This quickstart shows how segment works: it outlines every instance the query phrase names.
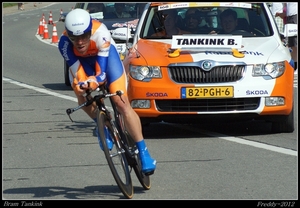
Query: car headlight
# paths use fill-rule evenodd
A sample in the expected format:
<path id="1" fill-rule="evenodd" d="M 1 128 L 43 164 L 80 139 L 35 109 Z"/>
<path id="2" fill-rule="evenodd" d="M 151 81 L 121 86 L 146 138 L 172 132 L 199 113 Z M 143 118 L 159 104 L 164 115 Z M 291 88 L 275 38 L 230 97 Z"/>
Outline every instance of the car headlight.
<path id="1" fill-rule="evenodd" d="M 260 64 L 254 65 L 252 73 L 253 76 L 268 76 L 266 75 L 273 77 L 271 78 L 276 78 L 281 76 L 284 73 L 285 69 L 285 62 L 283 61 L 281 62 L 270 63 L 263 65 L 265 64 Z"/>
<path id="2" fill-rule="evenodd" d="M 161 70 L 159 66 L 138 66 L 130 65 L 129 70 L 130 76 L 135 79 L 137 80 L 144 81 L 149 81 L 153 78 L 160 78 L 162 77 L 161 72 Z"/>

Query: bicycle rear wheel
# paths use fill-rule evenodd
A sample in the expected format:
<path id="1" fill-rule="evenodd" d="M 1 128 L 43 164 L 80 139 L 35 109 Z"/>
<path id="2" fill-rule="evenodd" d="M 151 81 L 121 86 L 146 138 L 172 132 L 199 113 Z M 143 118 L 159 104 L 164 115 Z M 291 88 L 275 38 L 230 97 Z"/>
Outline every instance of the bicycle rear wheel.
<path id="1" fill-rule="evenodd" d="M 151 183 L 149 175 L 145 175 L 142 171 L 142 167 L 139 155 L 137 148 L 134 141 L 133 140 L 127 131 L 123 132 L 126 134 L 127 140 L 127 144 L 130 148 L 133 153 L 132 157 L 134 158 L 134 162 L 131 164 L 129 165 L 133 168 L 136 175 L 140 183 L 145 190 L 149 190 L 151 187 Z"/>
<path id="2" fill-rule="evenodd" d="M 118 118 L 115 120 L 116 126 L 120 129 L 120 133 L 124 133 L 122 135 L 126 148 L 129 165 L 133 168 L 136 175 L 140 183 L 145 190 L 149 190 L 151 188 L 151 184 L 149 175 L 146 175 L 142 172 L 141 163 L 137 147 L 134 141 L 128 132 L 126 131 L 122 116 L 117 112 L 115 112 L 115 118 Z"/>
<path id="3" fill-rule="evenodd" d="M 111 125 L 107 118 L 105 112 L 101 111 L 97 115 L 98 132 L 100 136 L 101 143 L 103 144 L 103 150 L 107 161 L 113 176 L 118 186 L 125 197 L 129 199 L 133 198 L 133 187 L 128 163 L 126 157 L 124 149 L 120 141 L 119 134 L 117 131 L 116 127 Z M 113 147 L 110 151 L 106 143 L 105 126 L 108 128 L 108 132 L 114 143 Z"/>

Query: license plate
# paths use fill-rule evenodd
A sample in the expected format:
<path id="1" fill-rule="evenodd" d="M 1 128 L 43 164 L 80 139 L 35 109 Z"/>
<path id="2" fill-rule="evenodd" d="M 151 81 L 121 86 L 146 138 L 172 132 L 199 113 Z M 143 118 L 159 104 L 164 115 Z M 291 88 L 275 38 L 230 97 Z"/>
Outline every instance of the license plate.
<path id="1" fill-rule="evenodd" d="M 233 97 L 233 87 L 231 86 L 227 86 L 225 87 L 204 87 L 186 88 L 182 88 L 181 90 L 181 94 L 182 98 L 228 98 Z"/>

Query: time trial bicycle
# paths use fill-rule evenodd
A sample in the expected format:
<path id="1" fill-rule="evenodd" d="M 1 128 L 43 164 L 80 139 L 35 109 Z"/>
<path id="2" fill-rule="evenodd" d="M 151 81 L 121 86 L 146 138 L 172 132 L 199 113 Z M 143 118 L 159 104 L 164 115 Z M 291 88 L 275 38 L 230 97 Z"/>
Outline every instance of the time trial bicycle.
<path id="1" fill-rule="evenodd" d="M 73 121 L 70 115 L 83 107 L 88 106 L 95 102 L 97 106 L 97 118 L 98 140 L 99 144 L 102 143 L 103 151 L 112 174 L 120 190 L 126 198 L 131 199 L 133 196 L 134 191 L 131 176 L 132 168 L 145 191 L 151 188 L 150 176 L 153 173 L 145 174 L 142 172 L 142 168 L 138 150 L 136 145 L 132 138 L 126 129 L 121 115 L 111 98 L 113 96 L 119 96 L 124 103 L 122 96 L 123 92 L 119 90 L 114 93 L 109 93 L 105 84 L 102 85 L 98 85 L 96 91 L 86 90 L 86 102 L 74 108 L 68 108 L 66 112 L 72 122 Z M 109 150 L 106 140 L 109 135 L 113 143 L 113 148 Z M 93 80 L 86 80 L 86 85 L 93 81 L 98 84 L 98 83 Z M 94 91 L 97 94 L 92 95 Z"/>

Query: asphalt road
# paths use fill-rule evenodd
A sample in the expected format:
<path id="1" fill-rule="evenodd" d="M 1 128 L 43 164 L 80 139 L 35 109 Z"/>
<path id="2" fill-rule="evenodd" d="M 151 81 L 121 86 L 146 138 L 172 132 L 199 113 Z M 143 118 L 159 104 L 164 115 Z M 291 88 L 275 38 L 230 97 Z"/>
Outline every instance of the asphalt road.
<path id="1" fill-rule="evenodd" d="M 80 110 L 72 116 L 73 124 L 64 111 L 68 108 L 77 106 L 72 89 L 64 85 L 63 74 L 63 61 L 56 46 L 38 38 L 36 32 L 41 14 L 52 11 L 54 20 L 58 20 L 61 7 L 65 12 L 72 7 L 75 3 L 55 3 L 42 8 L 3 15 L 3 71 L 2 86 L 3 93 L 2 170 L 2 195 L 3 205 L 13 205 L 8 203 L 23 201 L 46 205 L 56 202 L 88 206 L 90 202 L 98 204 L 97 200 L 120 200 L 124 199 L 111 174 L 103 153 L 99 148 L 96 138 L 92 136 L 93 122 Z M 132 172 L 135 195 L 132 200 L 199 200 L 199 204 L 209 204 L 227 205 L 238 204 L 256 207 L 267 207 L 269 203 L 275 203 L 275 207 L 295 207 L 298 199 L 298 128 L 291 134 L 270 134 L 270 124 L 262 122 L 216 123 L 199 125 L 180 125 L 164 123 L 153 124 L 142 129 L 151 154 L 157 161 L 157 169 L 151 179 L 151 189 L 145 192 Z M 296 126 L 298 119 L 298 84 L 295 80 L 295 110 Z M 58 32 L 62 32 L 63 24 L 57 22 Z"/>

